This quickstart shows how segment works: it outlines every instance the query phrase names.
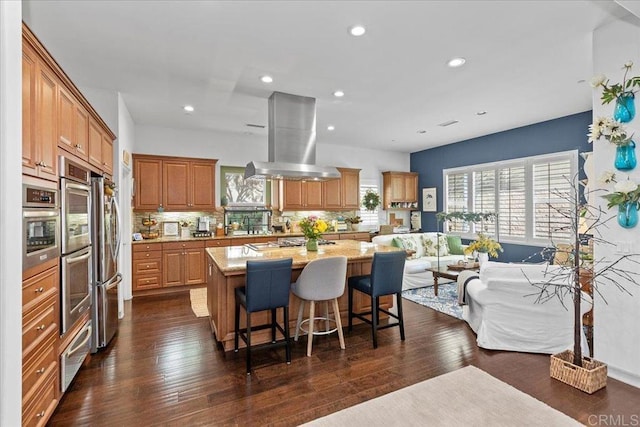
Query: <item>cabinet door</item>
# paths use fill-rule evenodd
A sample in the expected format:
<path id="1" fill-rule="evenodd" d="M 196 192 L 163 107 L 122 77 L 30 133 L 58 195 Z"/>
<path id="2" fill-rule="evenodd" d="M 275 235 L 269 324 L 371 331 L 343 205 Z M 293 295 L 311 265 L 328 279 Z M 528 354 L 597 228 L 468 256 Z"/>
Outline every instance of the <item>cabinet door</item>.
<path id="1" fill-rule="evenodd" d="M 401 202 L 405 201 L 405 175 L 390 175 L 391 200 L 389 201 L 396 202 Z"/>
<path id="2" fill-rule="evenodd" d="M 184 253 L 185 260 L 185 270 L 184 283 L 185 285 L 200 284 L 205 282 L 205 253 L 204 249 L 186 249 Z"/>
<path id="3" fill-rule="evenodd" d="M 302 191 L 303 181 L 297 181 L 285 180 L 283 183 L 284 200 L 283 203 L 283 210 L 287 210 L 304 209 L 303 190 Z"/>
<path id="4" fill-rule="evenodd" d="M 208 210 L 215 209 L 214 188 L 215 190 L 215 163 L 207 162 L 191 162 L 191 176 L 192 196 L 191 207 L 203 210 Z"/>
<path id="5" fill-rule="evenodd" d="M 182 285 L 184 276 L 184 256 L 183 254 L 184 250 L 180 249 L 178 250 L 167 250 L 163 251 L 163 263 L 162 267 L 163 273 L 163 287 Z"/>
<path id="6" fill-rule="evenodd" d="M 405 201 L 410 202 L 418 202 L 418 176 L 412 174 L 405 176 L 405 184 L 404 188 L 405 196 Z"/>
<path id="7" fill-rule="evenodd" d="M 75 152 L 77 156 L 86 161 L 88 161 L 88 153 L 89 145 L 88 141 L 89 127 L 89 115 L 85 109 L 81 105 L 77 104 L 75 108 L 74 115 L 75 136 L 76 140 L 75 147 Z"/>
<path id="8" fill-rule="evenodd" d="M 58 144 L 65 149 L 71 152 L 74 152 L 76 141 L 75 134 L 74 119 L 76 106 L 73 98 L 61 85 L 58 88 Z"/>
<path id="9" fill-rule="evenodd" d="M 135 184 L 134 205 L 134 210 L 155 211 L 162 206 L 162 161 L 158 159 L 138 159 L 134 157 L 134 180 Z"/>
<path id="10" fill-rule="evenodd" d="M 92 164 L 98 168 L 102 169 L 102 132 L 98 123 L 91 119 L 89 120 L 88 139 L 89 146 L 88 153 L 88 161 Z"/>
<path id="11" fill-rule="evenodd" d="M 342 207 L 350 209 L 360 209 L 360 195 L 359 174 L 359 170 L 341 170 L 342 199 Z"/>
<path id="12" fill-rule="evenodd" d="M 35 120 L 36 114 L 35 110 L 36 102 L 36 80 L 37 74 L 35 52 L 23 45 L 22 68 L 22 169 L 24 174 L 37 175 L 36 158 L 36 139 Z"/>
<path id="13" fill-rule="evenodd" d="M 111 138 L 107 134 L 103 133 L 101 135 L 102 142 L 101 147 L 101 152 L 102 164 L 101 168 L 105 174 L 113 175 L 113 147 Z"/>
<path id="14" fill-rule="evenodd" d="M 324 208 L 329 209 L 338 209 L 342 208 L 342 183 L 340 179 L 334 179 L 323 182 L 323 192 Z"/>
<path id="15" fill-rule="evenodd" d="M 323 191 L 322 182 L 318 181 L 308 181 L 303 184 L 303 190 L 306 186 L 306 198 L 305 209 L 323 209 Z"/>
<path id="16" fill-rule="evenodd" d="M 36 82 L 37 82 L 36 127 L 36 166 L 38 166 L 38 176 L 57 182 L 58 178 L 57 167 L 57 110 L 56 106 L 57 90 L 57 85 L 53 74 L 39 62 L 37 67 L 38 71 Z"/>
<path id="17" fill-rule="evenodd" d="M 189 161 L 163 160 L 163 204 L 166 210 L 183 210 L 189 208 L 189 192 L 190 188 L 189 165 Z"/>

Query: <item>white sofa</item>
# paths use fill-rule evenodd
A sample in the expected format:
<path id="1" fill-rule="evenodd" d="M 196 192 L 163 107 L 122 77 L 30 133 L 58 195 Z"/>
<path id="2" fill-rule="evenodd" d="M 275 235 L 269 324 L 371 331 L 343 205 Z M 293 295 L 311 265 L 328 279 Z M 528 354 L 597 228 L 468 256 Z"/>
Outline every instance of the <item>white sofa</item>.
<path id="1" fill-rule="evenodd" d="M 410 257 L 406 260 L 403 278 L 403 290 L 429 286 L 433 286 L 433 273 L 425 270 L 428 268 L 437 267 L 438 263 L 438 254 L 436 246 L 438 235 L 440 239 L 440 255 L 439 260 L 440 266 L 444 266 L 457 263 L 459 261 L 464 259 L 464 255 L 450 255 L 445 233 L 428 232 L 426 233 L 394 234 L 381 235 L 373 237 L 372 243 L 380 245 L 392 246 L 393 239 L 396 238 L 403 243 L 403 248 L 414 250 L 415 254 Z"/>
<path id="2" fill-rule="evenodd" d="M 572 294 L 566 292 L 562 300 L 555 297 L 545 302 L 536 302 L 540 289 L 532 284 L 552 283 L 570 285 L 569 275 L 557 276 L 558 272 L 566 272 L 561 266 L 541 264 L 512 264 L 487 261 L 481 265 L 479 278 L 467 280 L 465 304 L 463 308 L 463 317 L 477 335 L 478 346 L 489 349 L 551 354 L 573 348 L 574 334 L 573 303 Z M 592 298 L 582 292 L 581 317 L 592 308 Z M 584 331 L 581 327 L 583 355 L 588 355 L 589 351 Z"/>

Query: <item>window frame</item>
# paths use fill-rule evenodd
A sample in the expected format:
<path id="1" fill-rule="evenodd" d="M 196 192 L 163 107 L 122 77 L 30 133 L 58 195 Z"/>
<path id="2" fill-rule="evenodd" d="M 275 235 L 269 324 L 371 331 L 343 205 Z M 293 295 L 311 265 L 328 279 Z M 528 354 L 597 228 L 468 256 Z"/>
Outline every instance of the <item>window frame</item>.
<path id="1" fill-rule="evenodd" d="M 500 234 L 498 237 L 501 243 L 507 243 L 536 246 L 546 246 L 561 242 L 568 242 L 568 240 L 557 238 L 550 239 L 546 238 L 534 238 L 533 214 L 534 206 L 534 183 L 533 168 L 534 164 L 548 163 L 568 160 L 570 164 L 570 179 L 574 186 L 578 186 L 578 149 L 532 156 L 445 169 L 442 170 L 442 191 L 444 211 L 446 212 L 449 202 L 447 182 L 447 176 L 453 174 L 467 174 L 467 195 L 466 212 L 473 212 L 474 188 L 473 172 L 493 170 L 495 174 L 495 196 L 496 204 L 494 212 L 499 212 L 500 208 L 499 201 L 499 170 L 504 168 L 524 166 L 525 186 L 525 237 L 519 237 Z M 470 224 L 468 232 L 448 231 L 447 221 L 443 227 L 444 232 L 458 235 L 466 239 L 475 239 L 479 230 L 475 224 Z"/>

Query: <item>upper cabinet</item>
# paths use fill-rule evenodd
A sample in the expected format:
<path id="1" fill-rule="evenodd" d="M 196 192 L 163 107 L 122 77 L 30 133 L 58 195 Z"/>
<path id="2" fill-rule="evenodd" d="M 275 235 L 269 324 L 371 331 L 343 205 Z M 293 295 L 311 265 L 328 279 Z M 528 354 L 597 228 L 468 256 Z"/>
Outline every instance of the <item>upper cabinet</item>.
<path id="1" fill-rule="evenodd" d="M 342 207 L 344 209 L 360 209 L 360 181 L 359 179 L 360 169 L 356 169 L 338 168 L 341 174 Z"/>
<path id="2" fill-rule="evenodd" d="M 323 209 L 323 189 L 321 181 L 286 180 L 283 180 L 283 197 L 282 210 L 316 210 Z"/>
<path id="3" fill-rule="evenodd" d="M 359 209 L 359 175 L 360 169 L 337 168 L 341 173 L 341 178 L 324 181 L 284 180 L 279 181 L 279 193 L 281 197 L 281 201 L 278 205 L 281 211 L 290 210 L 350 210 Z"/>
<path id="4" fill-rule="evenodd" d="M 89 163 L 93 165 L 107 174 L 112 175 L 113 173 L 113 147 L 111 139 L 93 118 L 90 118 L 88 126 L 88 146 L 89 144 L 88 157 Z"/>
<path id="5" fill-rule="evenodd" d="M 384 209 L 413 209 L 417 208 L 418 198 L 418 174 L 414 172 L 389 172 L 383 172 L 383 205 Z"/>
<path id="6" fill-rule="evenodd" d="M 159 209 L 167 211 L 206 211 L 215 210 L 215 168 L 217 160 L 182 158 L 133 154 L 135 188 L 134 201 L 134 209 L 144 211 L 154 211 Z"/>

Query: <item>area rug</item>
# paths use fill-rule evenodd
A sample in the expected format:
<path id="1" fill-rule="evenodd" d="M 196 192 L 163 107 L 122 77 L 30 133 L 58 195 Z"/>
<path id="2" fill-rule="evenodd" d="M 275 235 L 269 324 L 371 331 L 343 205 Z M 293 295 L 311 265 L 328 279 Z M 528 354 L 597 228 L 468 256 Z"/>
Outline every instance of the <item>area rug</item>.
<path id="1" fill-rule="evenodd" d="M 419 304 L 423 305 L 462 320 L 462 307 L 458 305 L 457 282 L 451 282 L 438 285 L 438 296 L 434 296 L 434 291 L 433 286 L 407 290 L 402 292 L 403 297 Z"/>
<path id="2" fill-rule="evenodd" d="M 190 289 L 190 296 L 191 306 L 192 310 L 197 317 L 208 317 L 209 315 L 207 304 L 207 289 L 205 288 Z"/>
<path id="3" fill-rule="evenodd" d="M 563 426 L 581 426 L 577 421 L 473 366 L 463 368 L 362 403 L 307 423 L 306 426 L 347 426 L 351 427 L 394 426 Z"/>

